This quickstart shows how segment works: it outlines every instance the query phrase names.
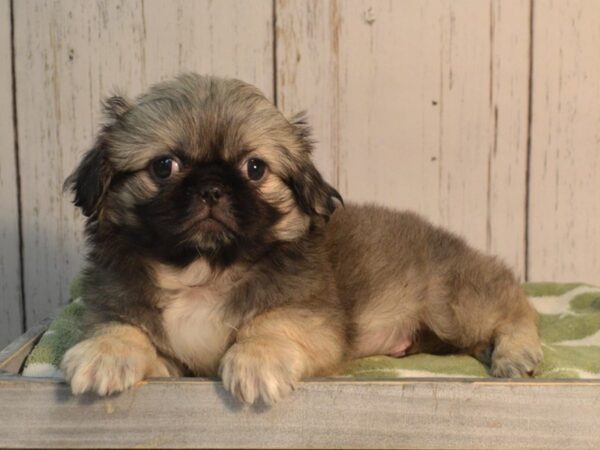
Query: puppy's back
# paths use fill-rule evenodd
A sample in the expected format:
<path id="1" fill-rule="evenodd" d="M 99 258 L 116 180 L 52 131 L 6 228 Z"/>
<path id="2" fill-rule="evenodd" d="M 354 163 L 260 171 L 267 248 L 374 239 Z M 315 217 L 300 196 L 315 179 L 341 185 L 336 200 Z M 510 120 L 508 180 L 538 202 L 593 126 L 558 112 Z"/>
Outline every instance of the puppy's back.
<path id="1" fill-rule="evenodd" d="M 397 211 L 370 204 L 361 206 L 350 204 L 335 211 L 327 228 L 326 235 L 328 252 L 342 301 L 354 304 L 376 296 L 382 292 L 391 288 L 405 287 L 421 296 L 438 289 L 441 282 L 446 289 L 458 280 L 466 282 L 465 276 L 478 285 L 486 285 L 499 278 L 503 278 L 512 283 L 516 281 L 510 270 L 498 259 L 484 254 L 468 246 L 462 238 L 433 225 L 413 212 Z"/>

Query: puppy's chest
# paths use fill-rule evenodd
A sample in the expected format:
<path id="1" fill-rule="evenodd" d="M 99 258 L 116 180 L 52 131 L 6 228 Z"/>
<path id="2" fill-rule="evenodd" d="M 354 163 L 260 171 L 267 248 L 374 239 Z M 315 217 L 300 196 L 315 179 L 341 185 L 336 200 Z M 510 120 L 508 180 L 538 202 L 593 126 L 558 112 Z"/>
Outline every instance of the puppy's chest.
<path id="1" fill-rule="evenodd" d="M 175 356 L 184 363 L 197 375 L 216 375 L 220 359 L 230 344 L 238 324 L 227 318 L 224 309 L 227 299 L 224 295 L 208 288 L 190 288 L 173 294 L 165 303 L 163 311 L 163 324 L 170 344 Z"/>

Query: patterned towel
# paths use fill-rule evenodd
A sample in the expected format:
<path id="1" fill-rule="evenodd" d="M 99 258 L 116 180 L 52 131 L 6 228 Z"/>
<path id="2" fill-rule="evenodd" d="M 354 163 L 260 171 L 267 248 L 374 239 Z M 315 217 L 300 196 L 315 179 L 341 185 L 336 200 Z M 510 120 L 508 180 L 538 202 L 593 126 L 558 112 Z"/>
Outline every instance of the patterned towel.
<path id="1" fill-rule="evenodd" d="M 540 330 L 543 343 L 544 359 L 538 376 L 542 378 L 600 378 L 600 288 L 583 284 L 529 283 L 524 286 L 531 302 L 540 314 Z M 378 356 L 359 359 L 346 365 L 340 376 L 356 378 L 451 377 L 488 377 L 485 367 L 472 357 L 461 355 L 440 356 L 421 354 L 400 358 Z M 76 300 L 66 307 L 54 321 L 26 360 L 23 376 L 62 377 L 58 365 L 65 351 L 80 339 L 82 334 L 80 327 L 83 306 L 79 297 L 80 287 L 76 283 L 72 288 L 71 294 Z"/>

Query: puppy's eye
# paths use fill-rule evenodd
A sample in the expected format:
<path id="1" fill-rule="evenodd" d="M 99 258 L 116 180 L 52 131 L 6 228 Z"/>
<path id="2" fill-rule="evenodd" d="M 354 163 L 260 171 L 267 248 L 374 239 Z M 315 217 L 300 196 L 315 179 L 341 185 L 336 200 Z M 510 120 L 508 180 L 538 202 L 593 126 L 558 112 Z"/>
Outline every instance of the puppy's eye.
<path id="1" fill-rule="evenodd" d="M 260 159 L 256 158 L 250 158 L 247 163 L 247 175 L 250 180 L 254 181 L 258 181 L 263 178 L 265 174 L 267 166 L 266 166 L 265 162 Z"/>
<path id="2" fill-rule="evenodd" d="M 171 157 L 160 157 L 152 162 L 150 168 L 151 172 L 154 177 L 158 179 L 163 180 L 167 179 L 174 174 L 180 171 L 180 165 L 176 160 Z"/>

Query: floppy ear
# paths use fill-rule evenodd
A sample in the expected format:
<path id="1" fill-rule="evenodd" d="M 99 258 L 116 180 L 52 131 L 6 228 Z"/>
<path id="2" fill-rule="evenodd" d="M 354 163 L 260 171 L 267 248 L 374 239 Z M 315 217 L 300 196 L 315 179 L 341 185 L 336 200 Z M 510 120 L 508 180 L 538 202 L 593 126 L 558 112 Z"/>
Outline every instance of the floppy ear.
<path id="1" fill-rule="evenodd" d="M 103 139 L 99 138 L 95 145 L 91 150 L 87 152 L 77 168 L 65 181 L 64 186 L 64 190 L 70 189 L 75 195 L 74 204 L 82 209 L 83 214 L 87 217 L 92 216 L 100 207 L 103 199 L 112 177 L 112 172 L 106 156 Z"/>
<path id="2" fill-rule="evenodd" d="M 100 207 L 113 175 L 113 171 L 108 159 L 107 152 L 106 134 L 112 125 L 122 119 L 123 115 L 131 109 L 132 105 L 128 100 L 118 94 L 103 100 L 103 111 L 107 121 L 93 148 L 87 152 L 76 170 L 65 180 L 64 189 L 70 189 L 75 195 L 74 204 L 82 209 L 83 214 L 87 217 L 92 216 Z"/>
<path id="3" fill-rule="evenodd" d="M 293 128 L 296 136 L 302 145 L 305 153 L 293 173 L 290 181 L 290 185 L 295 195 L 299 205 L 305 212 L 311 216 L 320 216 L 328 220 L 331 215 L 340 204 L 343 205 L 343 200 L 339 192 L 330 185 L 324 181 L 321 175 L 311 161 L 310 156 L 313 150 L 314 142 L 311 136 L 312 132 L 311 128 L 306 119 L 306 113 L 303 111 L 294 115 L 289 121 Z"/>
<path id="4" fill-rule="evenodd" d="M 339 204 L 343 205 L 343 200 L 339 192 L 326 182 L 324 180 L 310 160 L 301 165 L 298 171 L 291 177 L 290 184 L 293 192 L 301 209 L 311 216 L 319 216 L 328 220 Z"/>

